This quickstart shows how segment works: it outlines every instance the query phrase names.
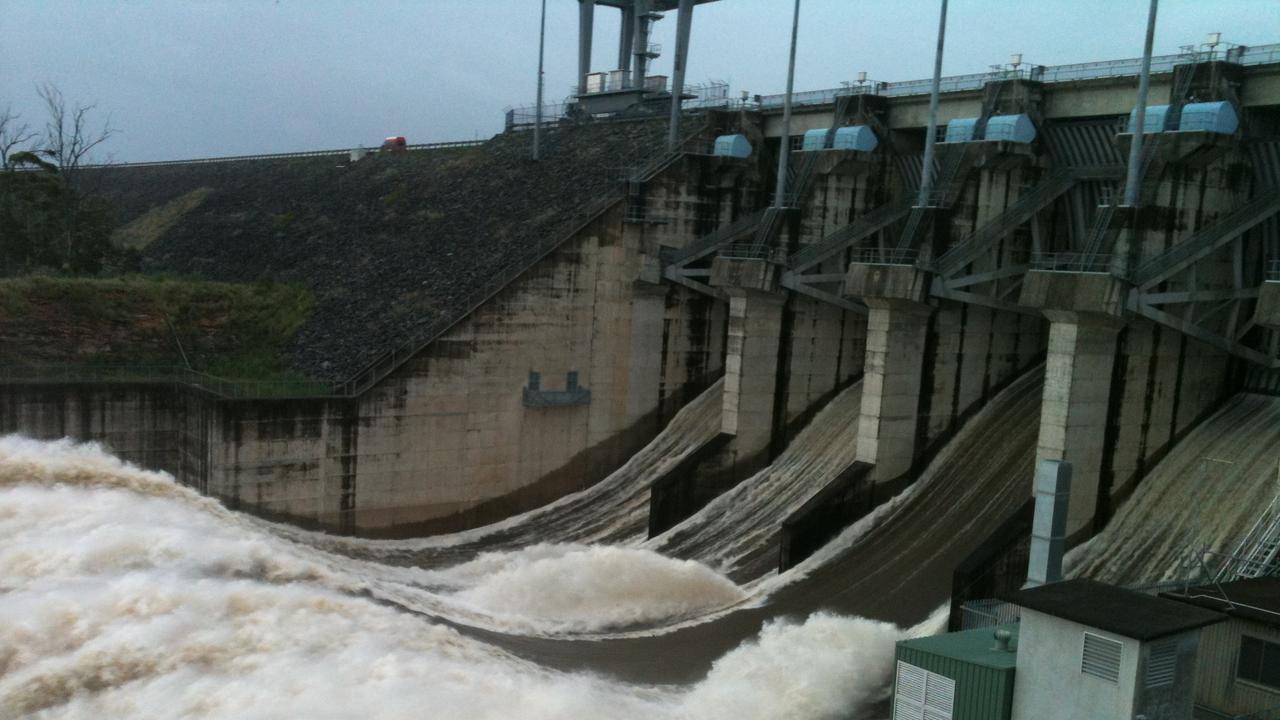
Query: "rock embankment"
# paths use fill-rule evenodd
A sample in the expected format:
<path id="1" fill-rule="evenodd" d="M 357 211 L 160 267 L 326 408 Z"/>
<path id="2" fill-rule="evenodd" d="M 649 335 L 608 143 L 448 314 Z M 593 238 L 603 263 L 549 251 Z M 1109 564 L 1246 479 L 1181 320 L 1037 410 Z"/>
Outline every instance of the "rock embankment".
<path id="1" fill-rule="evenodd" d="M 616 168 L 635 165 L 662 150 L 664 122 L 637 121 L 580 126 L 548 132 L 543 162 L 529 160 L 529 133 L 504 134 L 474 148 L 372 155 L 354 164 L 334 157 L 110 169 L 94 179 L 129 223 L 160 207 L 165 221 L 148 224 L 158 236 L 148 238 L 143 251 L 145 269 L 231 282 L 260 282 L 266 279 L 305 286 L 316 296 L 314 310 L 286 351 L 294 368 L 314 378 L 345 380 L 383 352 L 438 320 L 455 320 L 467 311 L 466 300 L 497 281 L 496 273 L 521 250 L 538 241 L 567 234 L 579 220 L 576 212 L 612 190 Z M 200 202 L 180 201 L 199 190 Z"/>

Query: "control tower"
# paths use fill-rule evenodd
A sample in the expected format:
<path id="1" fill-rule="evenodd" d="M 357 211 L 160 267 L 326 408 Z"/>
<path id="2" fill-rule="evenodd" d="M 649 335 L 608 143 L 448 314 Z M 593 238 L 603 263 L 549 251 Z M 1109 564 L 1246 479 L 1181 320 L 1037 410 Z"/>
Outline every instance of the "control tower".
<path id="1" fill-rule="evenodd" d="M 580 8 L 577 97 L 580 110 L 592 115 L 619 112 L 647 100 L 663 100 L 682 97 L 684 77 L 692 17 L 694 6 L 717 0 L 578 0 Z M 618 9 L 621 15 L 616 68 L 593 73 L 590 66 L 596 6 Z M 661 47 L 649 41 L 652 25 L 672 9 L 677 11 L 677 34 L 672 85 L 668 95 L 667 77 L 647 75 L 650 63 L 661 54 Z"/>

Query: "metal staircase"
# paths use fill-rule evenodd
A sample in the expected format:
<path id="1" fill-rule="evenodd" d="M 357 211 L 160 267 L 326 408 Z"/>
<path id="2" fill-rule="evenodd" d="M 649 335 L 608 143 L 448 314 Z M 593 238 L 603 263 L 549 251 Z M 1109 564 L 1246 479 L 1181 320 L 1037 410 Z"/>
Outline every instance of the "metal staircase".
<path id="1" fill-rule="evenodd" d="M 936 268 L 942 275 L 955 275 L 994 243 L 1015 230 L 1081 181 L 1114 178 L 1123 173 L 1123 165 L 1100 165 L 1084 167 L 1063 167 L 1049 174 L 1027 192 L 1022 194 L 1001 214 L 956 243 L 935 261 Z"/>
<path id="2" fill-rule="evenodd" d="M 941 146 L 939 151 L 943 158 L 937 165 L 931 190 L 923 205 L 917 204 L 912 207 L 906 223 L 892 254 L 896 257 L 905 257 L 904 251 L 918 247 L 920 233 L 926 217 L 938 209 L 950 207 L 957 199 L 963 184 L 959 181 L 975 150 L 976 143 L 955 143 Z"/>
<path id="3" fill-rule="evenodd" d="M 1127 193 L 1127 187 L 1122 183 L 1115 191 L 1110 202 L 1100 207 L 1093 226 L 1085 239 L 1082 266 L 1089 267 L 1098 264 L 1104 249 L 1112 235 L 1112 222 Z M 1136 178 L 1139 195 L 1143 192 L 1144 182 L 1156 161 L 1162 154 L 1161 149 L 1168 136 L 1168 132 L 1177 129 L 1165 127 L 1160 133 L 1144 133 L 1145 142 L 1139 160 L 1139 171 Z M 1171 90 L 1170 103 L 1176 110 L 1173 114 L 1179 115 L 1195 73 L 1193 68 L 1182 74 L 1177 85 Z"/>
<path id="4" fill-rule="evenodd" d="M 788 191 L 784 200 L 786 207 L 798 207 L 810 188 L 817 163 L 820 158 L 820 151 L 804 152 L 804 157 L 794 169 L 788 167 Z M 842 95 L 837 98 L 833 113 L 833 123 L 827 130 L 822 147 L 826 148 L 832 145 L 837 130 L 842 127 L 847 118 L 849 108 L 856 96 L 850 95 Z"/>
<path id="5" fill-rule="evenodd" d="M 1210 254 L 1215 250 L 1280 211 L 1280 193 L 1263 191 L 1263 194 L 1224 216 L 1163 253 L 1141 264 L 1134 275 L 1135 284 L 1145 290 L 1165 280 Z"/>
<path id="6" fill-rule="evenodd" d="M 860 216 L 850 223 L 830 233 L 819 242 L 805 247 L 788 259 L 788 269 L 794 273 L 801 273 L 858 244 L 862 241 L 907 216 L 912 211 L 912 201 L 907 200 L 881 206 Z"/>
<path id="7" fill-rule="evenodd" d="M 1280 572 L 1280 519 L 1280 495 L 1277 496 L 1260 516 L 1246 536 L 1242 539 L 1229 560 L 1217 573 L 1216 581 L 1221 583 L 1244 578 L 1254 578 L 1270 576 Z"/>

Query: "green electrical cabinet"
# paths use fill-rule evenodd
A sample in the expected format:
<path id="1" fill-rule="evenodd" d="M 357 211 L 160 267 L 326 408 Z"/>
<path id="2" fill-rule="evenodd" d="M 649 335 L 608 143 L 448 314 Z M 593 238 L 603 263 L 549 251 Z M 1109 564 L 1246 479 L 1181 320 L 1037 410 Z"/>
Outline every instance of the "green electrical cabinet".
<path id="1" fill-rule="evenodd" d="M 940 676 L 954 683 L 954 693 L 951 703 L 951 720 L 1009 720 L 1012 709 L 1018 627 L 1017 623 L 901 641 L 896 646 L 896 661 L 921 670 L 934 681 Z M 895 720 L 913 720 L 915 703 L 905 695 L 910 689 L 895 687 Z M 994 637 L 997 630 L 1009 631 L 1011 638 L 1006 648 Z M 908 668 L 913 677 L 921 674 Z M 930 706 L 933 713 L 943 709 Z M 904 677 L 900 667 L 896 677 Z"/>

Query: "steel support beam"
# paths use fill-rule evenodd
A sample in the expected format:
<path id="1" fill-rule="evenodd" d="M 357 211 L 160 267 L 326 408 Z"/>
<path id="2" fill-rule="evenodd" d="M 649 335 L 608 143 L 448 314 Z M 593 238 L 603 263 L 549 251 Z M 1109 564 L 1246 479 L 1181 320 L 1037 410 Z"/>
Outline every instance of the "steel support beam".
<path id="1" fill-rule="evenodd" d="M 927 205 L 933 187 L 933 163 L 936 139 L 941 76 L 948 0 L 941 0 L 941 10 L 935 57 L 935 62 L 931 88 L 927 128 L 920 189 L 917 204 L 922 207 Z"/>
<path id="2" fill-rule="evenodd" d="M 635 29 L 635 10 L 633 6 L 622 7 L 620 12 L 621 16 L 619 38 L 617 67 L 625 73 L 630 71 L 634 49 Z"/>
<path id="3" fill-rule="evenodd" d="M 579 34 L 578 79 L 579 94 L 585 94 L 587 90 L 587 76 L 590 72 L 592 46 L 595 0 L 580 0 Z"/>
<path id="4" fill-rule="evenodd" d="M 693 9 L 693 0 L 679 0 L 676 43 L 671 93 L 671 108 L 667 148 L 669 152 L 674 152 L 680 142 L 680 125 L 681 109 Z"/>
<path id="5" fill-rule="evenodd" d="M 800 0 L 795 0 L 794 5 L 786 89 L 784 100 L 784 107 L 774 207 L 779 208 L 786 207 L 786 188 L 790 148 L 790 134 L 796 50 L 798 33 L 798 24 L 800 5 Z"/>
<path id="6" fill-rule="evenodd" d="M 1142 161 L 1142 151 L 1145 117 L 1150 82 L 1150 70 L 1157 13 L 1158 0 L 1150 0 L 1149 11 L 1139 83 L 1134 129 L 1130 149 L 1124 201 L 1127 206 L 1136 208 L 1140 201 Z"/>
<path id="7" fill-rule="evenodd" d="M 649 15 L 650 5 L 648 0 L 635 0 L 633 7 L 633 46 L 634 66 L 632 70 L 632 86 L 636 88 L 643 88 L 647 69 L 647 56 L 649 41 Z"/>

